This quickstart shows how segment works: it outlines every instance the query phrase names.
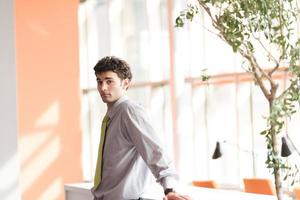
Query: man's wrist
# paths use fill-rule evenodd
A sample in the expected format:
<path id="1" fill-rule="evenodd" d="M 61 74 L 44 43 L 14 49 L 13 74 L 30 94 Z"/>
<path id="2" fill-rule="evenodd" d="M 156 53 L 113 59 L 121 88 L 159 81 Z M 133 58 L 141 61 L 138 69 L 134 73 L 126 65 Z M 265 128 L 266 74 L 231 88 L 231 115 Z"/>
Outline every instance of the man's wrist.
<path id="1" fill-rule="evenodd" d="M 167 188 L 164 190 L 164 194 L 167 195 L 172 192 L 175 192 L 173 188 Z"/>

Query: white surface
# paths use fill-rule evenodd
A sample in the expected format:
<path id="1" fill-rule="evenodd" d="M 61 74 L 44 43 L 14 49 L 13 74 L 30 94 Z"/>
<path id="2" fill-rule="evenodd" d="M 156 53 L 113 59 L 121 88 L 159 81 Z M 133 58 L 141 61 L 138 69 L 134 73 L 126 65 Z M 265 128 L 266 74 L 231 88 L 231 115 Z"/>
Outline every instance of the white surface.
<path id="1" fill-rule="evenodd" d="M 73 184 L 66 184 L 64 188 L 65 188 L 65 200 L 93 200 L 93 196 L 91 193 L 90 188 L 92 187 L 92 183 L 75 183 Z"/>
<path id="2" fill-rule="evenodd" d="M 19 176 L 20 172 L 19 165 L 19 160 L 17 150 L 18 137 L 17 126 L 16 80 L 15 34 L 15 0 L 1 0 L 0 3 L 0 97 L 0 144 L 1 148 L 0 155 L 0 200 L 17 200 L 21 199 L 19 183 Z"/>
<path id="3" fill-rule="evenodd" d="M 204 198 L 205 196 L 205 200 L 223 200 L 221 199 L 228 200 L 276 200 L 275 196 L 268 195 L 264 195 L 248 193 L 243 192 L 234 190 L 211 189 L 208 188 L 192 187 L 191 186 L 187 188 L 186 192 L 195 200 L 204 200 L 203 196 Z"/>
<path id="4" fill-rule="evenodd" d="M 247 193 L 235 190 L 212 189 L 189 186 L 181 186 L 181 190 L 179 192 L 184 195 L 188 195 L 192 197 L 193 200 L 223 200 L 221 199 L 228 200 L 276 200 L 275 196 Z M 93 200 L 93 197 L 90 191 L 91 186 L 93 185 L 90 183 L 78 183 L 74 184 L 69 184 L 65 185 L 66 200 Z M 153 191 L 156 192 L 158 191 Z"/>

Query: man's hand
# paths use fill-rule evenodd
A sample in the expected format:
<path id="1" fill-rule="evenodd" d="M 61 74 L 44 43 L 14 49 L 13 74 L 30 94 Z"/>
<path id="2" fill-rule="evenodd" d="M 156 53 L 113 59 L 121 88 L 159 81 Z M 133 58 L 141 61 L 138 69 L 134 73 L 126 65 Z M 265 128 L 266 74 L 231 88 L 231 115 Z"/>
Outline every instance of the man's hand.
<path id="1" fill-rule="evenodd" d="M 167 194 L 163 199 L 164 200 L 192 200 L 191 197 L 184 195 L 180 195 L 175 192 L 171 192 Z"/>

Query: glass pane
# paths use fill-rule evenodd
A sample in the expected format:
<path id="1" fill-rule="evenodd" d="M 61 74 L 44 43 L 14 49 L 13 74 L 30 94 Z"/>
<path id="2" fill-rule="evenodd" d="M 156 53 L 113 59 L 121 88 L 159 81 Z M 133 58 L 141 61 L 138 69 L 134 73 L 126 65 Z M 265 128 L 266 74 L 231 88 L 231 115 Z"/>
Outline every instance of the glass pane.
<path id="1" fill-rule="evenodd" d="M 207 117 L 206 119 L 207 113 L 207 92 L 208 88 L 204 86 L 200 87 L 193 88 L 193 95 L 192 104 L 194 128 L 193 133 L 194 137 L 193 148 L 194 148 L 193 153 L 193 158 L 194 162 L 193 167 L 194 179 L 199 180 L 204 180 L 210 178 L 209 169 L 209 161 L 212 157 L 212 152 L 209 148 L 209 140 L 207 128 Z"/>
<path id="2" fill-rule="evenodd" d="M 84 179 L 89 181 L 93 180 L 93 174 L 95 169 L 97 158 L 99 142 L 100 142 L 100 133 L 102 120 L 107 110 L 106 105 L 102 101 L 99 95 L 97 90 L 92 90 L 87 93 L 83 94 L 82 101 L 82 115 L 83 139 L 82 143 L 83 147 L 83 155 L 84 160 L 83 164 L 84 174 Z"/>
<path id="3" fill-rule="evenodd" d="M 239 171 L 238 166 L 237 130 L 236 101 L 236 84 L 228 84 L 224 85 L 210 85 L 208 91 L 208 103 L 207 112 L 208 132 L 210 140 L 209 142 L 212 153 L 215 146 L 215 141 L 220 141 L 223 152 L 223 156 L 217 160 L 211 160 L 210 162 L 212 174 L 212 177 L 221 181 L 221 182 L 234 183 L 238 182 L 238 174 L 235 172 Z M 226 143 L 222 143 L 223 140 Z"/>
<path id="4" fill-rule="evenodd" d="M 268 177 L 272 178 L 270 173 L 266 167 L 265 163 L 267 156 L 267 150 L 266 145 L 265 138 L 259 134 L 262 131 L 267 127 L 266 120 L 265 118 L 268 114 L 268 103 L 264 96 L 263 96 L 262 92 L 258 86 L 253 84 L 252 91 L 253 89 L 252 111 L 253 115 L 253 119 L 254 141 L 254 150 L 256 154 L 255 160 L 255 164 L 256 168 L 255 169 L 257 178 L 258 177 Z"/>
<path id="5" fill-rule="evenodd" d="M 239 131 L 238 137 L 239 145 L 238 143 L 239 153 L 239 164 L 240 182 L 242 178 L 251 177 L 255 176 L 254 171 L 254 162 L 255 152 L 253 146 L 254 139 L 253 137 L 253 133 L 252 98 L 252 93 L 251 89 L 252 83 L 247 82 L 245 83 L 240 83 L 238 86 L 237 102 L 238 116 L 237 120 L 238 122 L 238 133 Z"/>
<path id="6" fill-rule="evenodd" d="M 109 24 L 108 17 L 109 12 L 108 6 L 106 2 L 99 0 L 101 1 L 87 1 L 83 4 L 80 4 L 78 17 L 79 21 L 79 33 L 80 55 L 80 78 L 81 88 L 91 88 L 95 87 L 95 77 L 93 68 L 99 59 L 105 56 L 110 55 L 110 32 L 108 31 L 110 26 Z"/>

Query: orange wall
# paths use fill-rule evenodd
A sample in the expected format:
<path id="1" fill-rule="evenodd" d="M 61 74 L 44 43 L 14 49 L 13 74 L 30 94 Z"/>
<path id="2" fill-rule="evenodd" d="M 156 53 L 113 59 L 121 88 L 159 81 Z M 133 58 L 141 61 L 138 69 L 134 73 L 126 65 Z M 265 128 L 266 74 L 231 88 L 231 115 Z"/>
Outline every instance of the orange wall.
<path id="1" fill-rule="evenodd" d="M 23 200 L 46 199 L 44 200 L 64 199 L 63 184 L 82 180 L 81 157 L 80 103 L 78 39 L 77 12 L 79 0 L 15 0 L 16 20 L 16 42 L 18 121 L 19 131 L 18 150 L 21 161 L 21 173 L 20 181 Z"/>

